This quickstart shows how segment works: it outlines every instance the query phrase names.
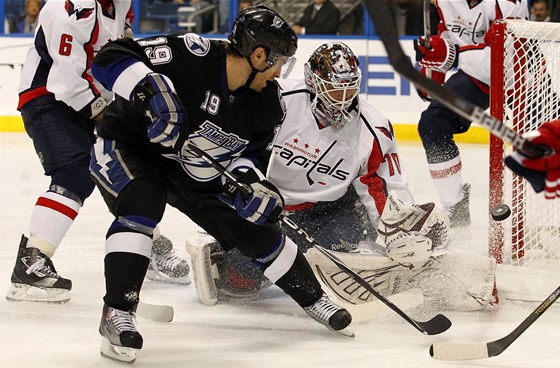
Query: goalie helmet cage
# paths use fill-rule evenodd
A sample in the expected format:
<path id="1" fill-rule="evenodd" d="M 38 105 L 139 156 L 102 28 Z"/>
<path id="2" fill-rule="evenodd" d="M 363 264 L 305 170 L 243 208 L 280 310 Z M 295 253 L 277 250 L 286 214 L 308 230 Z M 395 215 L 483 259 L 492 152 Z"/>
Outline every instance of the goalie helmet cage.
<path id="1" fill-rule="evenodd" d="M 492 26 L 490 110 L 491 114 L 521 134 L 536 129 L 544 122 L 560 118 L 560 23 L 534 22 L 522 20 L 499 20 Z M 560 263 L 560 200 L 546 200 L 543 193 L 536 194 L 528 182 L 504 167 L 503 158 L 514 149 L 495 136 L 491 136 L 490 141 L 489 206 L 490 210 L 499 204 L 504 203 L 510 206 L 512 212 L 509 218 L 501 222 L 495 221 L 489 215 L 489 253 L 499 263 L 538 269 L 557 269 Z"/>

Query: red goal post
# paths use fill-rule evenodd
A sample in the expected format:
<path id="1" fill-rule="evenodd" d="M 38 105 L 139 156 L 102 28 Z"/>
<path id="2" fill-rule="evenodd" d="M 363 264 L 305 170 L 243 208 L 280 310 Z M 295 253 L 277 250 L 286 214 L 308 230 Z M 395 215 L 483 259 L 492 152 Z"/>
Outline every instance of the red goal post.
<path id="1" fill-rule="evenodd" d="M 560 23 L 535 22 L 520 20 L 499 20 L 492 26 L 490 109 L 491 114 L 519 133 L 533 130 L 546 121 L 560 118 Z M 543 193 L 536 194 L 527 182 L 504 167 L 503 158 L 512 150 L 512 146 L 491 135 L 490 144 L 490 189 L 489 204 L 490 210 L 499 204 L 504 203 L 510 206 L 512 213 L 509 218 L 501 222 L 494 221 L 489 215 L 489 253 L 499 263 L 542 270 L 549 269 L 558 269 L 560 265 L 560 200 L 545 200 Z"/>

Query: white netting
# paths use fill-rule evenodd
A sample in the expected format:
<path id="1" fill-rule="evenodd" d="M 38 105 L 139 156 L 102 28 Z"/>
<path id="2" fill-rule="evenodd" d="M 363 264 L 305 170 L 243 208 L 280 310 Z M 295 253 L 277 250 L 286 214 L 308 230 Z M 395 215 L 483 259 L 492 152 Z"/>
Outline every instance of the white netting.
<path id="1" fill-rule="evenodd" d="M 492 42 L 492 77 L 491 96 L 492 114 L 501 119 L 509 126 L 521 133 L 533 130 L 546 121 L 560 118 L 560 23 L 532 22 L 520 20 L 501 21 L 498 25 L 504 35 L 500 45 L 501 34 L 497 33 L 496 38 Z M 541 269 L 556 268 L 560 265 L 560 201 L 545 200 L 542 193 L 536 194 L 528 183 L 504 168 L 501 159 L 513 149 L 510 145 L 495 144 L 491 146 L 491 158 L 500 158 L 490 164 L 502 166 L 495 172 L 490 174 L 491 205 L 505 203 L 511 207 L 512 215 L 500 224 L 490 219 L 490 253 L 503 263 Z"/>

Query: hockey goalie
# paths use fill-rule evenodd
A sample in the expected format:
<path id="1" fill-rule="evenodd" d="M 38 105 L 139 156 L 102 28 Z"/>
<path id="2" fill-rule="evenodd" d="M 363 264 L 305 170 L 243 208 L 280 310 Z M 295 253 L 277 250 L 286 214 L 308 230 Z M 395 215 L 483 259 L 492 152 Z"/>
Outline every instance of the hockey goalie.
<path id="1" fill-rule="evenodd" d="M 380 293 L 388 297 L 403 294 L 410 290 L 420 289 L 426 308 L 441 310 L 474 311 L 483 309 L 494 302 L 493 291 L 496 262 L 491 258 L 448 249 L 449 237 L 449 217 L 433 203 L 414 205 L 405 204 L 392 192 L 388 197 L 377 231 L 377 239 L 362 241 L 353 246 L 342 240 L 340 244 L 333 244 L 329 248 L 336 256 L 368 282 Z M 204 234 L 187 240 L 187 250 L 192 259 L 197 296 L 203 304 L 214 305 L 221 301 L 254 299 L 262 288 L 268 286 L 267 280 L 251 265 L 250 260 L 236 251 L 225 253 L 213 238 Z M 358 305 L 374 301 L 375 297 L 357 283 L 348 275 L 317 250 L 304 244 L 307 248 L 306 256 L 315 273 L 335 298 L 345 305 Z M 297 240 L 297 235 L 286 231 L 287 235 Z"/>
<path id="2" fill-rule="evenodd" d="M 322 44 L 313 52 L 304 66 L 304 78 L 277 79 L 286 108 L 284 121 L 278 128 L 270 145 L 271 155 L 265 177 L 282 194 L 285 215 L 326 248 L 337 253 L 349 267 L 358 272 L 378 290 L 388 296 L 420 288 L 427 302 L 438 301 L 444 307 L 465 310 L 477 309 L 489 302 L 493 284 L 493 264 L 482 256 L 479 268 L 465 270 L 467 256 L 447 251 L 450 223 L 448 215 L 431 203 L 416 205 L 408 186 L 406 174 L 401 162 L 392 125 L 379 109 L 359 94 L 362 77 L 358 58 L 346 44 L 337 41 Z M 202 303 L 212 305 L 222 300 L 255 297 L 266 281 L 250 260 L 235 250 L 226 253 L 212 240 L 205 241 L 188 240 L 187 251 L 191 256 L 197 293 Z M 323 257 L 294 231 L 284 225 L 283 233 L 305 251 L 314 271 L 337 299 L 351 305 L 373 300 L 353 280 Z M 227 170 L 240 181 L 251 167 L 251 160 L 245 160 L 243 165 L 228 165 Z M 292 260 L 288 255 L 282 261 L 281 267 L 290 268 Z M 266 203 L 252 204 L 261 211 L 266 211 Z M 478 275 L 470 281 L 465 275 Z M 243 197 L 237 201 L 244 207 Z"/>

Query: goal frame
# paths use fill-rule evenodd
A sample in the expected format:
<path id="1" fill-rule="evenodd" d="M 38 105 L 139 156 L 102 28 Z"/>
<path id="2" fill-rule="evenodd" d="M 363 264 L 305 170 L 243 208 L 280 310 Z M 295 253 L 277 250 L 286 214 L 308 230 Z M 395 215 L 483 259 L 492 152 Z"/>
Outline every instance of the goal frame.
<path id="1" fill-rule="evenodd" d="M 551 23 L 550 25 L 522 20 L 497 20 L 490 29 L 491 49 L 490 114 L 505 124 L 519 135 L 535 128 L 547 120 L 547 116 L 553 112 L 554 118 L 559 119 L 560 103 L 558 99 L 558 83 L 553 84 L 551 76 L 556 71 L 548 66 L 560 51 L 560 25 Z M 548 208 L 555 209 L 550 202 L 543 199 L 542 194 L 535 194 L 532 188 L 524 178 L 513 173 L 505 175 L 506 169 L 503 163 L 504 152 L 511 152 L 511 147 L 499 138 L 491 134 L 489 150 L 489 213 L 496 206 L 502 203 L 510 204 L 512 210 L 510 218 L 503 222 L 495 221 L 489 215 L 489 254 L 500 264 L 505 263 L 520 266 L 530 262 L 535 263 L 537 258 L 527 252 L 535 242 L 535 234 L 542 232 L 560 234 L 560 225 L 546 222 Z M 542 201 L 543 211 L 536 214 L 534 202 L 540 205 Z M 555 45 L 553 54 L 546 54 L 547 47 Z M 508 38 L 508 33 L 518 35 Z M 538 103 L 535 109 L 535 95 Z"/>

